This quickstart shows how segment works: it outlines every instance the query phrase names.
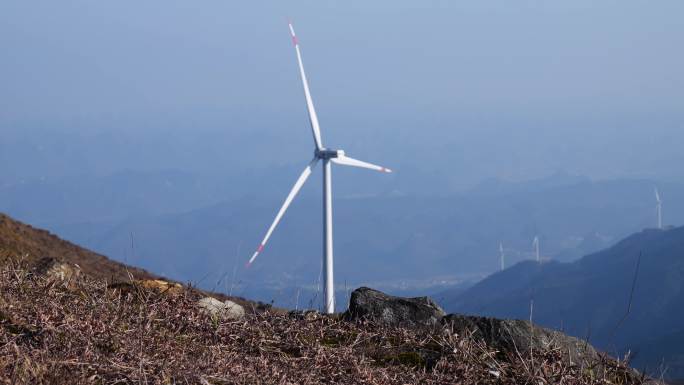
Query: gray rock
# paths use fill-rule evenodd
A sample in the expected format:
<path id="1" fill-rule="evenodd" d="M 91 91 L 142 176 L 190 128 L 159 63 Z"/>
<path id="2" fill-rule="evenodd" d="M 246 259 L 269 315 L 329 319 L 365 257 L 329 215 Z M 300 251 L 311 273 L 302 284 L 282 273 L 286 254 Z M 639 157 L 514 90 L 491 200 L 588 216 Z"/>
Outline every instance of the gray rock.
<path id="1" fill-rule="evenodd" d="M 244 308 L 240 305 L 228 300 L 223 302 L 211 297 L 206 297 L 198 300 L 198 306 L 206 313 L 215 319 L 224 320 L 235 320 L 243 318 L 245 314 Z"/>
<path id="2" fill-rule="evenodd" d="M 411 327 L 420 327 L 440 326 L 444 332 L 451 332 L 481 340 L 490 348 L 495 349 L 505 355 L 511 354 L 529 357 L 530 351 L 547 351 L 551 348 L 559 349 L 565 362 L 581 365 L 600 361 L 599 353 L 589 344 L 584 341 L 559 332 L 534 325 L 527 321 L 511 320 L 453 314 L 445 315 L 444 311 L 428 297 L 406 298 L 391 296 L 369 288 L 363 287 L 354 291 L 351 296 L 349 308 L 344 315 L 348 320 L 367 319 L 389 325 Z"/>
<path id="3" fill-rule="evenodd" d="M 377 322 L 389 325 L 409 327 L 438 325 L 445 313 L 433 300 L 428 297 L 405 298 L 391 296 L 376 290 L 365 287 L 361 287 L 352 292 L 349 307 L 344 317 L 351 320 L 362 319 L 368 319 Z"/>
<path id="4" fill-rule="evenodd" d="M 37 262 L 33 268 L 34 272 L 40 275 L 43 275 L 51 279 L 70 282 L 81 274 L 80 267 L 77 265 L 71 265 L 50 257 L 44 257 Z"/>
<path id="5" fill-rule="evenodd" d="M 245 315 L 245 311 L 243 307 L 243 306 L 229 300 L 224 300 L 224 304 L 227 308 L 229 315 L 231 319 L 240 319 L 244 317 Z"/>
<path id="6" fill-rule="evenodd" d="M 309 310 L 293 310 L 288 312 L 288 316 L 291 318 L 299 320 L 305 320 L 309 321 L 317 319 L 322 317 L 321 313 L 315 310 L 307 309 Z"/>
<path id="7" fill-rule="evenodd" d="M 442 324 L 452 331 L 461 335 L 470 335 L 474 338 L 481 339 L 490 347 L 498 350 L 503 353 L 520 354 L 524 356 L 529 355 L 531 350 L 546 350 L 550 348 L 559 348 L 567 362 L 578 364 L 597 361 L 599 356 L 596 350 L 586 342 L 559 332 L 534 325 L 528 321 L 518 320 L 505 320 L 493 318 L 450 314 L 442 318 Z"/>

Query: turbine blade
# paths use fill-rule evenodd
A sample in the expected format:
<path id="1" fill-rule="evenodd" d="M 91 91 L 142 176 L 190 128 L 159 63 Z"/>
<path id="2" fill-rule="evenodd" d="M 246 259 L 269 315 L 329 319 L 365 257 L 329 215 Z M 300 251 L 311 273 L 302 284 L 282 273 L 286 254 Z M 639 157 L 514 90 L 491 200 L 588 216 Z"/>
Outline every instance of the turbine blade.
<path id="1" fill-rule="evenodd" d="M 661 201 L 661 200 L 658 189 L 656 187 L 655 189 L 655 195 L 657 203 L 660 203 Z"/>
<path id="2" fill-rule="evenodd" d="M 318 161 L 318 158 L 314 158 L 304 170 L 299 177 L 281 207 L 262 241 L 257 249 L 247 263 L 247 267 L 250 266 L 258 255 L 263 249 L 268 240 L 287 209 L 297 194 L 312 172 L 312 170 L 316 165 Z"/>
<path id="3" fill-rule="evenodd" d="M 289 23 L 289 28 L 296 52 L 299 68 L 304 90 L 308 113 L 315 143 L 318 150 L 323 149 L 318 119 L 311 96 L 307 79 L 304 68 L 298 41 L 292 23 Z"/>
<path id="4" fill-rule="evenodd" d="M 345 156 L 339 156 L 336 158 L 332 158 L 331 161 L 336 164 L 355 167 L 364 168 L 382 172 L 389 173 L 393 172 L 390 169 L 380 166 L 366 162 L 365 162 Z"/>

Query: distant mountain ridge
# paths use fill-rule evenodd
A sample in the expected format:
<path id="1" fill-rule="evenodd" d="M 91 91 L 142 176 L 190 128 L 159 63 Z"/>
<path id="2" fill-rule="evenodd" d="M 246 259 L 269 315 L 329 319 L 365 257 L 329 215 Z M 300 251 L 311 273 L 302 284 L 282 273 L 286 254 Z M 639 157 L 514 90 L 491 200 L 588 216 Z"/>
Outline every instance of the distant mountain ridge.
<path id="1" fill-rule="evenodd" d="M 231 175 L 197 175 L 181 172 L 124 172 L 100 178 L 69 178 L 64 180 L 28 183 L 0 189 L 0 210 L 22 221 L 46 228 L 63 238 L 120 261 L 133 264 L 183 282 L 192 281 L 207 289 L 213 289 L 217 282 L 230 285 L 238 294 L 285 306 L 295 306 L 296 301 L 279 301 L 277 293 L 286 288 L 317 290 L 320 262 L 320 193 L 319 184 L 307 185 L 284 218 L 262 258 L 250 270 L 241 269 L 280 204 L 287 187 L 301 170 L 284 167 L 272 176 L 251 171 L 250 181 Z M 445 191 L 439 195 L 393 194 L 349 197 L 343 191 L 361 192 L 357 178 L 347 178 L 340 169 L 335 195 L 336 277 L 341 286 L 389 282 L 397 288 L 410 281 L 432 282 L 438 276 L 461 281 L 477 280 L 499 269 L 499 243 L 503 242 L 507 266 L 532 258 L 532 239 L 539 234 L 542 256 L 561 261 L 571 261 L 607 247 L 628 234 L 655 223 L 654 181 L 645 180 L 617 180 L 595 181 L 561 172 L 545 178 L 523 182 L 497 181 L 483 184 L 473 190 L 457 193 Z M 665 223 L 684 223 L 684 203 L 673 198 L 684 194 L 684 184 L 658 183 L 664 202 Z M 415 294 L 430 294 L 442 287 L 426 288 L 420 293 L 407 286 Z M 274 289 L 265 293 L 255 291 L 267 285 Z M 131 233 L 135 240 L 135 253 L 131 253 Z M 261 182 L 267 175 L 272 186 Z"/>
<path id="2" fill-rule="evenodd" d="M 540 264 L 533 261 L 522 262 L 502 272 L 494 274 L 465 291 L 451 296 L 442 296 L 441 301 L 446 311 L 506 318 L 529 319 L 530 305 L 533 300 L 533 320 L 544 326 L 565 330 L 568 334 L 587 339 L 596 346 L 609 351 L 632 351 L 636 368 L 646 367 L 654 371 L 662 362 L 669 367 L 669 376 L 684 377 L 684 264 L 684 227 L 664 230 L 648 229 L 628 237 L 610 248 L 587 256 L 573 263 L 545 262 Z M 635 272 L 637 276 L 631 305 L 629 299 Z"/>

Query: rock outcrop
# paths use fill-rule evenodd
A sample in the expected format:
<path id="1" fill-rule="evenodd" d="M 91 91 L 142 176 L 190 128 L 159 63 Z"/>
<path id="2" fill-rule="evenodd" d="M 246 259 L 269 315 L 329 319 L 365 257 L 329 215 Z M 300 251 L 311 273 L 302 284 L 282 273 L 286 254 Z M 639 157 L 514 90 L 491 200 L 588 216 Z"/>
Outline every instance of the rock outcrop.
<path id="1" fill-rule="evenodd" d="M 586 342 L 559 332 L 534 325 L 528 321 L 518 320 L 510 320 L 453 314 L 448 315 L 429 297 L 406 298 L 391 296 L 373 289 L 362 287 L 354 291 L 351 296 L 349 308 L 344 315 L 347 320 L 365 319 L 391 326 L 416 327 L 440 327 L 446 332 L 455 333 L 484 341 L 489 347 L 502 353 L 529 356 L 530 352 L 548 351 L 550 349 L 559 349 L 565 361 L 571 363 L 594 362 L 599 360 L 599 353 Z"/>
<path id="2" fill-rule="evenodd" d="M 546 351 L 553 348 L 559 349 L 567 362 L 574 363 L 598 361 L 599 356 L 596 350 L 586 342 L 559 332 L 534 325 L 528 321 L 518 320 L 508 320 L 484 317 L 450 314 L 442 318 L 441 323 L 450 331 L 463 335 L 468 335 L 474 338 L 483 340 L 487 345 L 504 353 L 512 353 L 524 355 L 529 355 L 531 351 Z"/>
<path id="3" fill-rule="evenodd" d="M 367 319 L 388 325 L 410 327 L 422 327 L 438 325 L 445 313 L 433 300 L 428 297 L 407 298 L 391 296 L 376 290 L 365 287 L 361 287 L 352 292 L 350 300 L 349 308 L 345 314 L 345 318 L 352 320 L 361 319 Z"/>

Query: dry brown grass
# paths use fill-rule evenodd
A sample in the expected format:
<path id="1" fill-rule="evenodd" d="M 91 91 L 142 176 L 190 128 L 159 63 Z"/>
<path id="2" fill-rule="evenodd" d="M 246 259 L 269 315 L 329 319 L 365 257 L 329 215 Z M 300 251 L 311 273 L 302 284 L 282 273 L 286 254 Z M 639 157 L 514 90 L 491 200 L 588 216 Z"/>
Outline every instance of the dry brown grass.
<path id="1" fill-rule="evenodd" d="M 176 295 L 163 294 L 140 285 L 128 285 L 126 290 L 114 289 L 104 281 L 82 275 L 69 282 L 30 273 L 22 263 L 9 259 L 10 263 L 0 268 L 0 377 L 4 383 L 43 384 L 315 384 L 323 383 L 356 384 L 640 384 L 644 381 L 624 365 L 607 359 L 602 364 L 607 370 L 596 370 L 596 362 L 569 366 L 561 360 L 561 352 L 553 350 L 523 354 L 500 354 L 468 336 L 460 336 L 441 330 L 413 330 L 383 327 L 369 323 L 356 323 L 313 313 L 289 314 L 252 311 L 243 321 L 229 322 L 214 321 L 203 315 L 195 305 L 199 293 L 188 290 Z"/>

